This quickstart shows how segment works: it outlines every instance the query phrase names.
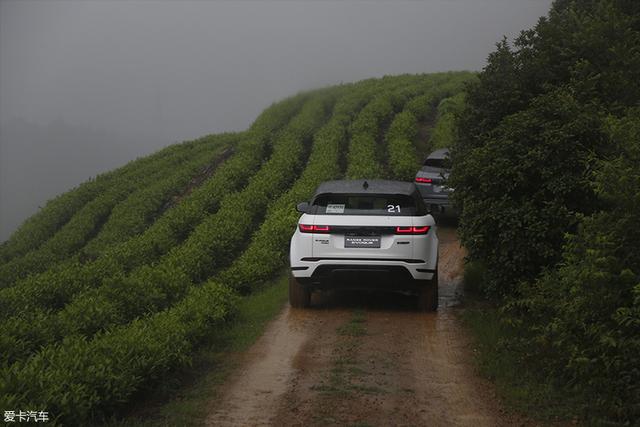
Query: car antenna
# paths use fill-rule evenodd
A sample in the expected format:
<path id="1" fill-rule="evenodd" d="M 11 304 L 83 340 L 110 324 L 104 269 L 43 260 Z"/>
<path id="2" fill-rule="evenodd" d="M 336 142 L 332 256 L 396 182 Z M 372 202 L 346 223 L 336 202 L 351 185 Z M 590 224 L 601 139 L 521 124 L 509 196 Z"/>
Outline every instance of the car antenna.
<path id="1" fill-rule="evenodd" d="M 363 187 L 365 190 L 368 189 L 369 185 L 367 181 L 365 180 L 363 184 Z"/>

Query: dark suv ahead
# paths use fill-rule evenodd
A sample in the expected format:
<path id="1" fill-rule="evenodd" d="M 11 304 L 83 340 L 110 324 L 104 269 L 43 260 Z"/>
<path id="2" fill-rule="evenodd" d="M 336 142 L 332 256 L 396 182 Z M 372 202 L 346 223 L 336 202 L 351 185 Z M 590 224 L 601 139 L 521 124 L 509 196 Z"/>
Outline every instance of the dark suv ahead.
<path id="1" fill-rule="evenodd" d="M 448 147 L 432 152 L 426 159 L 423 166 L 416 174 L 415 183 L 426 205 L 435 213 L 455 214 L 449 199 L 449 195 L 454 191 L 444 184 L 449 175 L 450 170 L 449 151 Z"/>

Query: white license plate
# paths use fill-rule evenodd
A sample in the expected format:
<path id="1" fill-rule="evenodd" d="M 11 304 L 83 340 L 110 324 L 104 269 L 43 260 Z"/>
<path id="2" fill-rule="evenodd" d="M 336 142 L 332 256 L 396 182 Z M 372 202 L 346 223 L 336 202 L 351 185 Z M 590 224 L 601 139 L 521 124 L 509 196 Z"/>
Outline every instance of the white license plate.
<path id="1" fill-rule="evenodd" d="M 345 248 L 381 248 L 381 238 L 378 236 L 345 236 Z"/>

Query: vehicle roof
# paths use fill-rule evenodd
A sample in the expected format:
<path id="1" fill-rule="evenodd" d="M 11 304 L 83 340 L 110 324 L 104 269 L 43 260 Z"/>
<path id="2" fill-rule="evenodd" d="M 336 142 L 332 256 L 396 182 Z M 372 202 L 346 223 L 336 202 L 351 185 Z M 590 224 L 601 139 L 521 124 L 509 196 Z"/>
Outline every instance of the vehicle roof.
<path id="1" fill-rule="evenodd" d="M 361 179 L 359 180 L 344 180 L 328 181 L 319 185 L 314 194 L 313 198 L 321 194 L 331 193 L 366 194 L 396 194 L 411 195 L 418 191 L 414 183 L 409 182 L 386 180 L 369 180 Z M 365 189 L 365 181 L 368 187 Z"/>
<path id="2" fill-rule="evenodd" d="M 432 153 L 428 155 L 427 159 L 434 158 L 444 158 L 449 156 L 449 149 L 447 148 L 443 148 L 432 152 Z"/>

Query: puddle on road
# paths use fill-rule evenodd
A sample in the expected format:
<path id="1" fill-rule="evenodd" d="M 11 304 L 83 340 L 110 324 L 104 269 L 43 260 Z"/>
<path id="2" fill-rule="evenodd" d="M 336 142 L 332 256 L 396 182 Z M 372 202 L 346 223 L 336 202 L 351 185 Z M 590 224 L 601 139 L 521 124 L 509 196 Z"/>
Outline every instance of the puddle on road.
<path id="1" fill-rule="evenodd" d="M 439 310 L 450 308 L 460 304 L 463 293 L 463 283 L 464 259 L 466 255 L 466 251 L 460 244 L 455 228 L 447 227 L 438 227 L 439 247 L 439 264 L 438 268 L 439 280 Z"/>

